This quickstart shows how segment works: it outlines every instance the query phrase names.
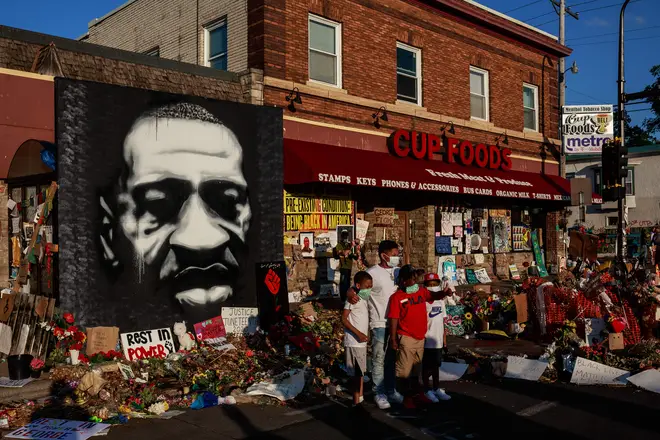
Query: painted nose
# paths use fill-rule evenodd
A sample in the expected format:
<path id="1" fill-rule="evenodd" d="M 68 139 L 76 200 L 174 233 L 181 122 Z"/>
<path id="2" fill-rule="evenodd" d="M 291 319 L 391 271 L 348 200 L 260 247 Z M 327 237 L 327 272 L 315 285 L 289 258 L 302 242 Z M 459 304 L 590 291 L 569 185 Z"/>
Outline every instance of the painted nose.
<path id="1" fill-rule="evenodd" d="M 228 232 L 210 216 L 203 206 L 203 202 L 198 194 L 194 193 L 185 205 L 180 215 L 180 222 L 178 227 L 170 239 L 171 245 L 179 247 L 197 250 L 211 249 L 215 249 L 225 245 L 229 242 L 230 236 Z"/>

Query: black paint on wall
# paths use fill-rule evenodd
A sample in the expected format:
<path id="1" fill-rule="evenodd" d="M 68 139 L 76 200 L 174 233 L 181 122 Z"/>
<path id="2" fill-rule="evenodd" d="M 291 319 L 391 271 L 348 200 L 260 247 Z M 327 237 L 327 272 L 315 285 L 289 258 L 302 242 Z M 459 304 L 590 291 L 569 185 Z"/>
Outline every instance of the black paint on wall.
<path id="1" fill-rule="evenodd" d="M 282 111 L 278 109 L 58 78 L 56 82 L 56 130 L 58 149 L 60 277 L 59 289 L 62 309 L 76 313 L 82 325 L 117 325 L 124 331 L 170 326 L 174 321 L 185 319 L 189 325 L 220 314 L 220 306 L 256 306 L 255 262 L 283 260 L 282 219 L 283 190 Z M 242 162 L 235 156 L 242 151 Z"/>

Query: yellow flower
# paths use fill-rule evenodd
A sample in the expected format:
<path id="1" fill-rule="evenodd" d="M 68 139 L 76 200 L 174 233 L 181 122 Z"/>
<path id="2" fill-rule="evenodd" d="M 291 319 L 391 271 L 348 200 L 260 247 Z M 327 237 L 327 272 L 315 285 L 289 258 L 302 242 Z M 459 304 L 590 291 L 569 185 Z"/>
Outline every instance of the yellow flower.
<path id="1" fill-rule="evenodd" d="M 465 314 L 465 318 L 466 320 L 470 320 L 474 317 L 473 316 L 472 314 L 468 312 L 468 313 Z"/>

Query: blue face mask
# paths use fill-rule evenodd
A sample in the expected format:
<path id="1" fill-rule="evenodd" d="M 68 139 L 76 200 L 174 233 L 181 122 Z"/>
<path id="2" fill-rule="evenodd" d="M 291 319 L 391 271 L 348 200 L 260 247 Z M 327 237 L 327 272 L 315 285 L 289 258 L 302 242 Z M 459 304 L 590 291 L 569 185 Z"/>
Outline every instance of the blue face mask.
<path id="1" fill-rule="evenodd" d="M 419 286 L 418 284 L 414 284 L 414 285 L 406 287 L 406 293 L 411 294 L 418 292 L 419 288 Z"/>

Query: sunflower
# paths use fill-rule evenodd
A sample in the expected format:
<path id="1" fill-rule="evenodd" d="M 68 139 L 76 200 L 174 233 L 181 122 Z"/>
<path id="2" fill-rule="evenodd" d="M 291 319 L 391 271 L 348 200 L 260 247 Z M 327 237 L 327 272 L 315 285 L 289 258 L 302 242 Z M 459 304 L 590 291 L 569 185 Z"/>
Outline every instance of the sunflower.
<path id="1" fill-rule="evenodd" d="M 472 320 L 473 316 L 472 314 L 468 312 L 468 313 L 465 314 L 465 319 L 468 320 Z"/>

